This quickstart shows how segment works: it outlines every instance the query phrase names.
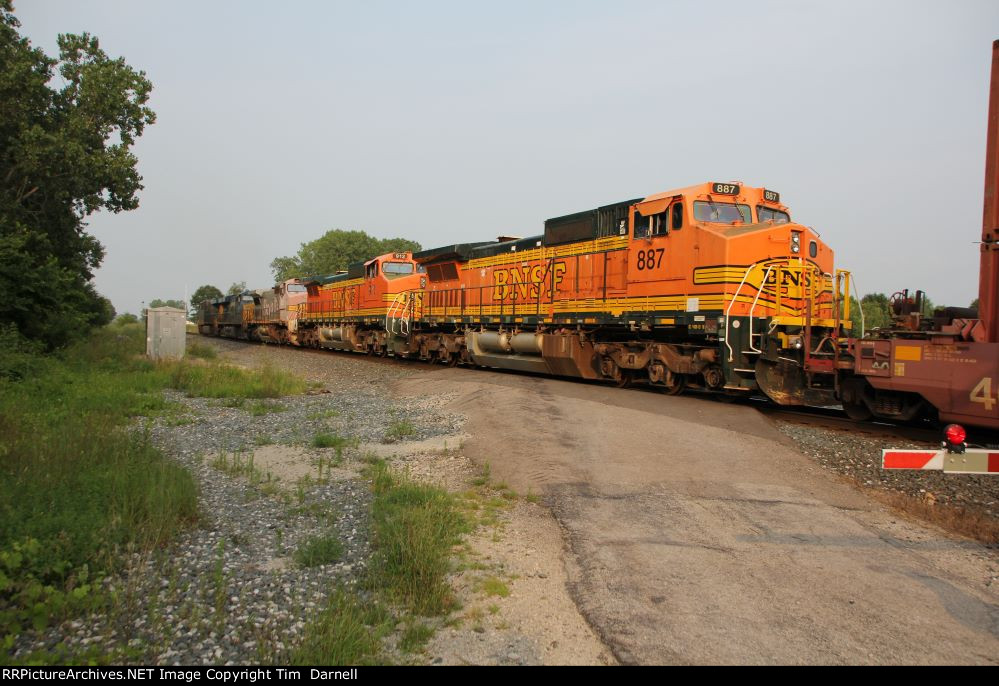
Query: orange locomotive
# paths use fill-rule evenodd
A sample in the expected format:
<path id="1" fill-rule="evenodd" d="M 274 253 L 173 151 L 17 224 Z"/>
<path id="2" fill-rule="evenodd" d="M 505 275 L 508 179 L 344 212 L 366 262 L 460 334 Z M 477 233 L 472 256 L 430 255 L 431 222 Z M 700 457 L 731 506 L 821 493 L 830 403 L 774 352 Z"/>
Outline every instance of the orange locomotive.
<path id="1" fill-rule="evenodd" d="M 298 324 L 301 344 L 594 379 L 608 379 L 622 385 L 638 379 L 675 394 L 688 385 L 736 396 L 761 390 L 780 404 L 834 404 L 841 335 L 849 325 L 848 273 L 834 270 L 832 250 L 809 228 L 793 222 L 775 191 L 732 183 L 706 183 L 548 220 L 543 234 L 534 237 L 447 246 L 418 252 L 391 254 L 352 267 L 348 273 L 308 282 L 309 298 Z"/>
<path id="2" fill-rule="evenodd" d="M 389 353 L 402 356 L 411 352 L 407 339 L 410 332 L 409 323 L 397 315 L 411 307 L 411 293 L 426 285 L 426 275 L 420 265 L 413 261 L 411 251 L 387 254 L 364 262 L 355 263 L 344 273 L 307 281 L 308 299 L 303 310 L 299 314 L 299 344 L 310 347 L 358 351 L 381 355 Z"/>

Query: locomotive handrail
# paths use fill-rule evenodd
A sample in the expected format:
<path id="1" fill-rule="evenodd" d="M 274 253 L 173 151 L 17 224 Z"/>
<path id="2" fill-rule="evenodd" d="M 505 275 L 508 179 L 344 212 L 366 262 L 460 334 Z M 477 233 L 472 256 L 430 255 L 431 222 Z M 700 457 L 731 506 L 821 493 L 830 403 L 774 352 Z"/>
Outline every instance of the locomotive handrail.
<path id="1" fill-rule="evenodd" d="M 730 321 L 730 314 L 733 307 L 742 288 L 745 284 L 751 271 L 755 266 L 755 264 L 748 266 L 738 287 L 733 295 L 725 314 L 725 342 L 729 352 L 728 362 L 734 362 L 734 351 L 729 341 Z"/>
<path id="2" fill-rule="evenodd" d="M 754 333 L 752 320 L 754 312 L 760 296 L 764 288 L 761 287 L 757 292 L 750 309 L 749 318 L 750 333 L 749 338 L 749 346 L 751 351 L 761 353 L 762 351 L 754 346 L 752 340 Z M 773 264 L 768 266 L 760 286 L 766 286 L 769 276 L 773 269 Z M 728 333 L 726 330 L 726 343 L 728 343 Z M 779 302 L 779 287 L 778 290 L 778 304 Z"/>

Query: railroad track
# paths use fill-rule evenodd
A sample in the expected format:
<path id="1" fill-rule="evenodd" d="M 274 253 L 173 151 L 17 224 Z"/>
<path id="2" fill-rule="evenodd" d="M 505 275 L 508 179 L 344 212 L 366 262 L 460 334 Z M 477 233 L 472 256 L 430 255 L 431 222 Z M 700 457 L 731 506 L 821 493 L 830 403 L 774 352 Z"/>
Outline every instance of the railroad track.
<path id="1" fill-rule="evenodd" d="M 875 421 L 859 422 L 848 418 L 842 410 L 834 408 L 802 407 L 785 407 L 774 404 L 769 398 L 760 396 L 726 401 L 750 406 L 771 419 L 876 438 L 894 438 L 900 440 L 920 442 L 939 446 L 942 430 L 927 423 L 920 425 Z M 306 348 L 296 348 L 297 352 L 321 356 L 333 353 L 343 353 L 371 364 L 408 366 L 416 361 L 433 367 L 437 365 L 410 359 L 388 356 L 359 355 L 353 352 Z M 974 436 L 979 444 L 988 447 L 999 447 L 999 433 L 986 433 Z M 692 389 L 683 396 L 717 403 L 721 398 L 716 394 L 698 392 Z M 529 372 L 488 368 L 490 372 L 549 379 L 553 377 Z M 661 395 L 661 390 L 638 382 L 624 389 L 635 392 L 647 392 Z M 554 377 L 567 382 L 606 385 L 606 382 L 585 380 L 565 377 Z M 252 341 L 224 338 L 211 339 L 254 345 L 269 345 Z M 468 368 L 474 370 L 482 368 L 473 366 Z"/>
<path id="2" fill-rule="evenodd" d="M 842 411 L 831 408 L 790 408 L 761 403 L 755 408 L 770 419 L 802 425 L 822 428 L 875 438 L 895 438 L 902 440 L 927 443 L 937 447 L 941 440 L 941 429 L 928 425 L 895 424 L 886 422 L 858 422 L 847 417 Z"/>

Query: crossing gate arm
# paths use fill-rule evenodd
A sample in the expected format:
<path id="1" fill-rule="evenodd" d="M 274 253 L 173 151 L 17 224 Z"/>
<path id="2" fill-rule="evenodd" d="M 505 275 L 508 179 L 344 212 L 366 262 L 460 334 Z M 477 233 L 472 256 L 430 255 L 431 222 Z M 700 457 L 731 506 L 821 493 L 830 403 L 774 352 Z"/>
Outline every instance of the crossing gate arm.
<path id="1" fill-rule="evenodd" d="M 950 453 L 943 448 L 936 450 L 921 450 L 887 449 L 882 450 L 882 469 L 941 470 L 946 473 L 961 474 L 991 474 L 999 476 L 999 450 L 968 449 L 963 453 Z"/>

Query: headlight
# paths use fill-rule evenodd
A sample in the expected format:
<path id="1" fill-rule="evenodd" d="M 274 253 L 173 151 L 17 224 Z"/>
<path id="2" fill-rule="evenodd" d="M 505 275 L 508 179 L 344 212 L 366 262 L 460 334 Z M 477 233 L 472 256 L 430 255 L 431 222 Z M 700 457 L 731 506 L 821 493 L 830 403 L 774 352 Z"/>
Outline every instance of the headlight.
<path id="1" fill-rule="evenodd" d="M 792 243 L 791 248 L 791 252 L 795 254 L 799 253 L 800 249 L 800 245 L 797 243 Z"/>

